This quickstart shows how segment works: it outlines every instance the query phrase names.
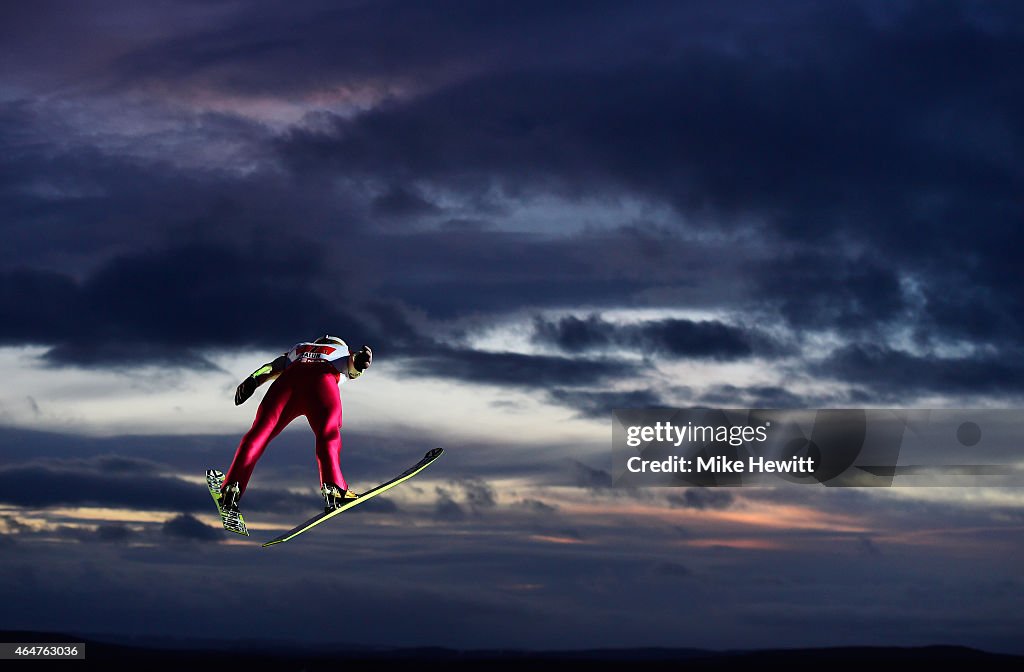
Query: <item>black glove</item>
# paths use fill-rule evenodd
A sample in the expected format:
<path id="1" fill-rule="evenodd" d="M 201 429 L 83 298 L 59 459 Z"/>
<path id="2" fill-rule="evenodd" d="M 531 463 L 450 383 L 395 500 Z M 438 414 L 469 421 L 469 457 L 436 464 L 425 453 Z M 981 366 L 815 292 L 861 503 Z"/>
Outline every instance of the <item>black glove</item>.
<path id="1" fill-rule="evenodd" d="M 246 401 L 255 391 L 258 386 L 258 384 L 254 377 L 250 376 L 244 380 L 237 386 L 235 394 L 235 406 L 240 405 Z"/>
<path id="2" fill-rule="evenodd" d="M 359 351 L 354 354 L 353 361 L 353 366 L 357 371 L 361 372 L 368 368 L 371 364 L 373 355 L 371 349 L 365 344 Z"/>

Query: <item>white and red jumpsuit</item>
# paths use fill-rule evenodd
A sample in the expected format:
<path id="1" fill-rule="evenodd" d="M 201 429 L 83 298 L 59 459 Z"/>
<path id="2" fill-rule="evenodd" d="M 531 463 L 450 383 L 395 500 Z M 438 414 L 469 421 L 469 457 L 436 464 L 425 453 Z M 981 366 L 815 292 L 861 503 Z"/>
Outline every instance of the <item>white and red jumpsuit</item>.
<path id="1" fill-rule="evenodd" d="M 339 464 L 341 444 L 342 407 L 338 385 L 349 378 L 350 351 L 346 345 L 303 342 L 295 345 L 286 354 L 288 362 L 284 370 L 271 385 L 259 406 L 252 427 L 242 438 L 230 467 L 225 477 L 225 483 L 237 482 L 243 494 L 255 466 L 270 441 L 298 416 L 305 416 L 316 437 L 316 455 L 322 483 L 333 484 L 344 490 L 348 489 Z"/>

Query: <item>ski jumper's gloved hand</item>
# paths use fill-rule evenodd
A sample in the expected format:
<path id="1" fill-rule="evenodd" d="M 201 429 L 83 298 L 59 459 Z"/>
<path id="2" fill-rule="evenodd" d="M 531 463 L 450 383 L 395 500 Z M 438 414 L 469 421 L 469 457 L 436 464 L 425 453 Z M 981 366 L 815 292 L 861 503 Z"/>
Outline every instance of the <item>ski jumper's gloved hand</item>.
<path id="1" fill-rule="evenodd" d="M 259 386 L 268 380 L 275 378 L 288 366 L 288 360 L 286 354 L 279 357 L 272 362 L 264 365 L 251 374 L 237 386 L 235 394 L 235 405 L 240 405 L 246 401 L 255 391 Z"/>
<path id="2" fill-rule="evenodd" d="M 249 376 L 238 385 L 236 389 L 234 400 L 235 406 L 240 405 L 246 401 L 255 391 L 259 385 L 255 377 Z"/>
<path id="3" fill-rule="evenodd" d="M 369 346 L 364 345 L 358 352 L 354 353 L 353 361 L 355 369 L 361 372 L 370 367 L 373 358 L 372 351 Z"/>
<path id="4" fill-rule="evenodd" d="M 358 351 L 350 354 L 348 376 L 351 379 L 358 378 L 365 370 L 371 366 L 373 356 L 372 351 L 366 344 Z"/>

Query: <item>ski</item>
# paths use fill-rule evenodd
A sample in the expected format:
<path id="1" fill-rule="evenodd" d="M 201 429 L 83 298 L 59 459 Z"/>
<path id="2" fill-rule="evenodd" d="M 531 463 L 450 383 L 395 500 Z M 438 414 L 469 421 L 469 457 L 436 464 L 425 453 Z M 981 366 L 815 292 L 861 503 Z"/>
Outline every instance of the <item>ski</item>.
<path id="1" fill-rule="evenodd" d="M 207 472 L 207 481 L 210 493 L 214 500 L 224 528 L 229 531 L 240 535 L 249 536 L 245 522 L 240 512 L 234 511 L 225 511 L 221 505 L 221 499 L 222 495 L 221 490 L 225 476 L 224 472 L 214 469 L 209 469 Z"/>
<path id="2" fill-rule="evenodd" d="M 265 547 L 286 542 L 339 514 L 381 494 L 420 473 L 424 469 L 431 464 L 444 452 L 442 448 L 436 448 L 427 452 L 420 461 L 396 477 L 373 488 L 364 493 L 357 498 L 329 512 L 322 513 L 308 520 L 287 532 L 261 545 Z"/>

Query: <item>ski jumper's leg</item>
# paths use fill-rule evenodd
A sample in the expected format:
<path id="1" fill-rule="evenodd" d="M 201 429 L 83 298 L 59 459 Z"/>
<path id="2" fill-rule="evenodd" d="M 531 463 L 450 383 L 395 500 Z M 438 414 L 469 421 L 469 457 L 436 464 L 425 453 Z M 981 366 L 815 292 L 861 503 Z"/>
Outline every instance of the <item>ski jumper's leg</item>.
<path id="1" fill-rule="evenodd" d="M 242 493 L 244 493 L 256 463 L 262 455 L 268 443 L 274 438 L 293 420 L 302 412 L 295 394 L 295 376 L 287 369 L 271 386 L 258 408 L 252 427 L 241 439 L 232 463 L 225 477 L 224 484 L 238 482 Z"/>
<path id="2" fill-rule="evenodd" d="M 309 395 L 305 415 L 316 437 L 316 455 L 320 473 L 321 483 L 332 483 L 347 491 L 348 487 L 341 470 L 340 465 L 342 410 L 337 373 L 319 373 L 304 391 Z"/>

